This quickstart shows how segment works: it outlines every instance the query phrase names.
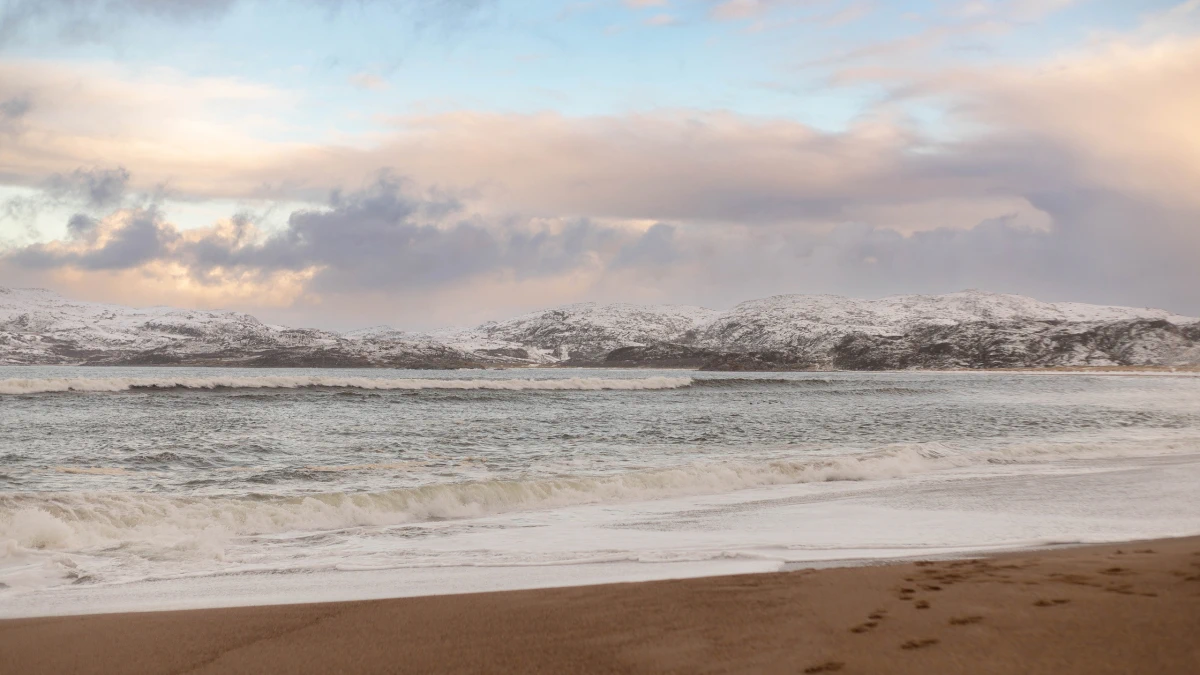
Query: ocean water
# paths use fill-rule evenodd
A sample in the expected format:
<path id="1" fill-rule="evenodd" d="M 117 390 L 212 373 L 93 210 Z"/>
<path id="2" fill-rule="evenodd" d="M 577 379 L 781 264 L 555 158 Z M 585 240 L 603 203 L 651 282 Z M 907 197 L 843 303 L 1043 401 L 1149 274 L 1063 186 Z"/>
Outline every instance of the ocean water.
<path id="1" fill-rule="evenodd" d="M 644 370 L 370 371 L 360 370 L 0 367 L 0 616 L 380 597 L 771 570 L 843 561 L 1200 534 L 1200 378 L 1188 376 L 970 373 L 855 373 L 731 374 Z"/>

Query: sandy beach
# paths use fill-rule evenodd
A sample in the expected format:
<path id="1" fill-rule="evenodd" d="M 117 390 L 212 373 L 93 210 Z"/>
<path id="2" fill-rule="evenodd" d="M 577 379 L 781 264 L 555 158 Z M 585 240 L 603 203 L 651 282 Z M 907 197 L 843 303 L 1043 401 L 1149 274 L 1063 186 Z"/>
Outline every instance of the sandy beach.
<path id="1" fill-rule="evenodd" d="M 167 612 L 20 619 L 0 622 L 0 648 L 5 673 L 134 673 L 459 672 L 568 673 L 745 672 L 778 673 L 1198 673 L 1200 663 L 1200 537 L 1009 554 L 983 559 L 934 561 L 683 580 L 374 601 Z"/>

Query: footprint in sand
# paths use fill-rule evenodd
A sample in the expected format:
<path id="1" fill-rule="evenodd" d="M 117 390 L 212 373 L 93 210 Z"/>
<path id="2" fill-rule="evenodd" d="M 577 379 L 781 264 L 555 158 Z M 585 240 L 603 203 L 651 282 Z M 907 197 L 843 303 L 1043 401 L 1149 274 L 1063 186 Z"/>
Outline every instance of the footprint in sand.
<path id="1" fill-rule="evenodd" d="M 1100 573 L 1103 574 L 1112 576 L 1113 575 L 1121 575 L 1126 574 L 1131 572 L 1128 568 L 1118 567 L 1112 567 L 1101 571 Z"/>
<path id="2" fill-rule="evenodd" d="M 1041 607 L 1047 607 L 1066 604 L 1071 601 L 1067 599 L 1059 599 L 1047 600 L 1043 599 L 1038 601 L 1034 603 L 1034 606 Z"/>
<path id="3" fill-rule="evenodd" d="M 967 578 L 964 575 L 956 573 L 944 573 L 933 578 L 935 580 L 947 586 L 952 585 L 954 582 L 961 581 Z"/>
<path id="4" fill-rule="evenodd" d="M 928 609 L 930 606 L 930 602 L 922 600 L 916 602 L 914 606 L 917 609 Z"/>
<path id="5" fill-rule="evenodd" d="M 878 623 L 873 621 L 870 621 L 851 628 L 850 631 L 854 633 L 865 633 L 877 627 Z"/>
<path id="6" fill-rule="evenodd" d="M 812 674 L 834 672 L 841 671 L 845 664 L 842 662 L 830 661 L 828 662 L 808 667 L 803 672 L 807 674 Z"/>
<path id="7" fill-rule="evenodd" d="M 1050 576 L 1052 580 L 1069 584 L 1096 587 L 1100 585 L 1095 582 L 1091 578 L 1085 575 L 1053 573 Z"/>
<path id="8" fill-rule="evenodd" d="M 868 615 L 868 619 L 876 621 L 881 620 L 886 616 L 886 610 L 878 610 Z"/>
<path id="9" fill-rule="evenodd" d="M 966 617 L 957 617 L 949 619 L 949 624 L 957 626 L 977 624 L 983 621 L 983 616 L 968 616 Z"/>
<path id="10" fill-rule="evenodd" d="M 901 645 L 901 648 L 905 650 L 913 650 L 925 648 L 938 644 L 940 640 L 933 638 L 926 638 L 928 639 L 912 640 L 906 642 Z"/>

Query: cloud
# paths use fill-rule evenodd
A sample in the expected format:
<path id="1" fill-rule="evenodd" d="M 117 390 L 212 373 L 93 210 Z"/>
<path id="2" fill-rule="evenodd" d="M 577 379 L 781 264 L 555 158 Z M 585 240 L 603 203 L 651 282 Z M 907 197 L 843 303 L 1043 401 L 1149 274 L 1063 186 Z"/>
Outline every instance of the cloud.
<path id="1" fill-rule="evenodd" d="M 656 223 L 635 240 L 625 243 L 617 253 L 611 264 L 613 269 L 638 268 L 650 270 L 660 270 L 680 260 L 680 254 L 675 241 L 677 227 L 663 223 Z"/>
<path id="2" fill-rule="evenodd" d="M 1079 4 L 1081 0 L 969 0 L 957 4 L 946 12 L 954 16 L 971 18 L 985 16 L 1004 17 L 1023 22 L 1035 21 L 1073 5 Z"/>
<path id="3" fill-rule="evenodd" d="M 27 115 L 32 108 L 32 103 L 28 95 L 12 95 L 8 98 L 0 101 L 0 134 L 11 134 L 17 132 L 22 119 Z"/>
<path id="4" fill-rule="evenodd" d="M 849 24 L 865 18 L 871 14 L 876 10 L 876 5 L 872 2 L 854 2 L 823 16 L 817 17 L 814 20 L 819 23 L 829 26 L 839 26 Z"/>
<path id="5" fill-rule="evenodd" d="M 387 81 L 375 74 L 363 72 L 352 75 L 349 79 L 350 84 L 360 89 L 377 91 L 387 89 L 389 85 Z"/>
<path id="6" fill-rule="evenodd" d="M 0 98 L 12 91 L 31 91 L 35 108 L 22 119 L 29 133 L 0 142 L 0 173 L 9 183 L 32 187 L 82 166 L 118 163 L 132 173 L 128 189 L 148 191 L 166 183 L 173 195 L 195 199 L 261 199 L 314 200 L 334 189 L 359 185 L 387 166 L 420 182 L 481 191 L 490 210 L 548 217 L 564 216 L 672 220 L 770 220 L 845 216 L 846 205 L 922 197 L 929 188 L 885 184 L 911 160 L 906 150 L 917 141 L 903 123 L 867 120 L 842 133 L 828 134 L 792 121 L 750 118 L 723 112 L 671 111 L 615 116 L 571 117 L 550 113 L 527 115 L 465 112 L 393 118 L 384 132 L 348 145 L 264 141 L 255 132 L 279 134 L 299 99 L 295 94 L 234 79 L 187 78 L 168 70 L 128 75 L 118 68 L 29 62 L 0 64 Z M 959 180 L 959 194 L 978 192 Z"/>
<path id="7" fill-rule="evenodd" d="M 66 208 L 81 208 L 91 211 L 100 211 L 118 207 L 126 196 L 126 189 L 130 176 L 129 172 L 122 167 L 106 168 L 93 167 L 89 168 L 78 168 L 71 172 L 52 174 L 39 185 L 40 190 L 27 194 L 19 194 L 0 201 L 0 222 L 6 221 L 24 226 L 30 237 L 37 239 L 36 223 L 40 214 L 46 210 Z M 77 218 L 86 218 L 86 214 L 76 214 Z"/>
<path id="8" fill-rule="evenodd" d="M 138 209 L 116 213 L 102 222 L 78 213 L 68 224 L 69 241 L 34 244 L 8 252 L 3 259 L 21 267 L 35 269 L 70 267 L 88 271 L 122 270 L 136 267 L 160 258 L 170 250 L 170 246 L 180 238 L 175 228 L 164 222 L 160 213 L 155 209 Z"/>
<path id="9" fill-rule="evenodd" d="M 68 222 L 68 239 L 10 249 L 0 258 L 5 264 L 28 270 L 67 268 L 89 271 L 135 269 L 153 263 L 187 271 L 194 283 L 218 286 L 252 277 L 265 282 L 278 273 L 302 273 L 311 278 L 309 289 L 315 292 L 350 293 L 360 291 L 433 289 L 488 275 L 502 274 L 515 278 L 541 278 L 577 268 L 599 254 L 610 258 L 631 236 L 619 229 L 582 219 L 547 222 L 523 220 L 488 220 L 467 213 L 458 199 L 433 191 L 418 192 L 406 183 L 384 175 L 364 191 L 334 194 L 325 208 L 293 211 L 284 228 L 272 233 L 261 233 L 246 216 L 237 216 L 208 228 L 181 232 L 156 209 L 123 209 L 99 220 L 79 213 Z"/>
<path id="10" fill-rule="evenodd" d="M 124 196 L 130 177 L 129 171 L 123 167 L 113 168 L 79 168 L 68 174 L 54 174 L 46 181 L 46 194 L 58 202 L 81 202 L 87 207 L 95 209 L 109 208 L 118 205 Z"/>
<path id="11" fill-rule="evenodd" d="M 381 302 L 402 325 L 429 327 L 434 306 L 439 322 L 462 322 L 465 317 L 491 317 L 564 300 L 680 302 L 725 306 L 744 299 L 786 291 L 879 296 L 897 292 L 947 292 L 973 286 L 1049 299 L 1159 306 L 1200 315 L 1200 272 L 1192 253 L 1200 248 L 1200 209 L 1174 208 L 1109 192 L 1048 190 L 1028 194 L 1033 208 L 1046 222 L 1007 212 L 977 222 L 907 233 L 888 227 L 845 222 L 823 232 L 779 225 L 709 225 L 690 223 L 619 223 L 582 219 L 484 218 L 460 198 L 385 176 L 361 191 L 333 195 L 326 207 L 294 211 L 282 228 L 264 232 L 247 216 L 236 216 L 203 229 L 179 231 L 156 210 L 122 210 L 104 218 L 72 217 L 65 240 L 10 249 L 0 257 L 0 281 L 58 274 L 58 285 L 86 293 L 133 274 L 161 293 L 146 300 L 160 303 L 186 290 L 195 298 L 219 298 L 246 309 L 260 308 L 269 300 L 285 307 L 305 307 L 302 321 L 334 321 L 328 313 L 352 315 L 351 324 L 378 321 Z"/>
<path id="12" fill-rule="evenodd" d="M 710 12 L 711 17 L 717 20 L 740 20 L 756 18 L 764 15 L 771 11 L 793 7 L 801 7 L 827 3 L 831 0 L 720 0 L 713 2 Z"/>
<path id="13" fill-rule="evenodd" d="M 296 105 L 292 94 L 236 80 L 191 79 L 166 71 L 135 77 L 103 68 L 0 65 L 0 101 L 22 100 L 21 136 L 0 136 L 0 173 L 11 183 L 52 193 L 57 180 L 67 181 L 79 212 L 62 240 L 10 247 L 0 256 L 0 281 L 47 279 L 62 288 L 131 298 L 133 279 L 148 279 L 135 296 L 160 301 L 225 302 L 249 309 L 268 300 L 314 316 L 387 307 L 400 320 L 455 320 L 510 308 L 581 299 L 667 301 L 722 305 L 750 297 L 789 291 L 852 293 L 936 292 L 975 287 L 1032 294 L 1047 299 L 1158 305 L 1198 315 L 1200 228 L 1200 91 L 1200 38 L 1167 32 L 1100 39 L 1084 50 L 1034 64 L 891 68 L 846 77 L 845 83 L 886 89 L 890 96 L 842 130 L 828 132 L 789 119 L 757 118 L 725 111 L 663 110 L 602 116 L 465 112 L 390 118 L 378 133 L 341 143 L 267 143 L 247 131 L 255 122 L 236 113 L 243 106 L 271 119 Z M 198 229 L 181 230 L 158 211 L 130 209 L 130 199 L 104 198 L 165 182 L 187 199 L 292 199 L 311 203 L 274 229 L 241 215 Z M 906 112 L 938 112 L 936 126 Z M 128 174 L 83 173 L 117 165 Z M 386 167 L 412 182 L 377 176 Z"/>
<path id="14" fill-rule="evenodd" d="M 656 27 L 660 27 L 677 25 L 680 23 L 680 19 L 676 16 L 671 14 L 662 13 L 651 16 L 644 21 L 645 25 Z"/>
<path id="15" fill-rule="evenodd" d="M 1034 21 L 1042 19 L 1046 16 L 1062 10 L 1072 5 L 1079 4 L 1080 0 L 1013 0 L 1009 5 L 1008 14 L 1018 21 Z"/>
<path id="16" fill-rule="evenodd" d="M 743 19 L 756 16 L 763 12 L 771 3 L 760 0 L 724 0 L 715 6 L 712 11 L 712 16 L 719 20 Z"/>
<path id="17" fill-rule="evenodd" d="M 244 0 L 6 0 L 0 7 L 0 46 L 27 40 L 32 30 L 47 29 L 59 40 L 74 43 L 102 42 L 112 37 L 132 18 L 142 18 L 159 21 L 184 22 L 219 19 Z M 307 4 L 328 9 L 333 14 L 347 5 L 385 5 L 407 13 L 417 25 L 451 25 L 459 23 L 489 4 L 492 0 L 307 0 Z"/>
<path id="18" fill-rule="evenodd" d="M 582 265 L 587 257 L 619 244 L 620 233 L 582 219 L 543 224 L 526 221 L 491 221 L 467 214 L 458 200 L 435 193 L 414 194 L 405 189 L 405 184 L 385 176 L 365 191 L 335 195 L 328 208 L 293 212 L 284 229 L 258 242 L 239 242 L 210 236 L 182 244 L 175 252 L 179 260 L 203 275 L 215 269 L 263 272 L 315 270 L 311 287 L 314 291 L 347 292 L 370 290 L 435 288 L 501 272 L 518 278 L 545 277 Z"/>
<path id="19" fill-rule="evenodd" d="M 100 223 L 98 219 L 82 213 L 76 213 L 69 218 L 67 226 L 68 239 L 73 240 L 82 240 L 93 244 L 98 235 Z"/>
<path id="20" fill-rule="evenodd" d="M 28 97 L 24 96 L 14 96 L 0 103 L 0 118 L 7 120 L 18 120 L 30 111 L 32 105 Z"/>
<path id="21" fill-rule="evenodd" d="M 255 128 L 286 129 L 286 112 L 296 106 L 296 95 L 236 80 L 184 78 L 168 71 L 130 78 L 108 68 L 36 64 L 0 66 L 0 97 L 27 96 L 23 138 L 0 138 L 0 172 L 12 184 L 35 186 L 84 166 L 119 163 L 132 173 L 127 189 L 144 191 L 168 183 L 172 194 L 191 198 L 319 200 L 331 190 L 359 185 L 387 166 L 424 184 L 477 191 L 481 210 L 544 217 L 579 217 L 701 222 L 788 223 L 827 228 L 846 220 L 891 227 L 896 214 L 927 213 L 926 229 L 979 220 L 1017 209 L 1030 191 L 1042 188 L 1116 190 L 1155 200 L 1195 202 L 1200 174 L 1200 140 L 1192 120 L 1199 118 L 1200 40 L 1178 38 L 1144 45 L 1116 44 L 1034 67 L 986 67 L 900 74 L 901 80 L 873 80 L 893 89 L 894 101 L 837 132 L 824 132 L 787 119 L 759 119 L 726 112 L 684 110 L 584 117 L 466 112 L 392 118 L 389 129 L 348 145 L 270 142 L 254 137 Z M 902 114 L 909 102 L 942 107 L 945 117 L 932 131 Z M 936 207 L 951 199 L 977 208 L 955 206 L 952 219 L 938 220 Z"/>
<path id="22" fill-rule="evenodd" d="M 8 0 L 0 9 L 0 46 L 23 39 L 25 32 L 32 28 L 48 25 L 54 26 L 59 37 L 70 42 L 94 42 L 104 26 L 118 23 L 122 17 L 141 16 L 169 20 L 192 20 L 223 15 L 236 0 Z"/>
<path id="23" fill-rule="evenodd" d="M 156 68 L 131 71 L 114 64 L 15 60 L 0 61 L 0 98 L 20 117 L 5 116 L 0 123 L 18 124 L 20 133 L 0 134 L 0 177 L 7 185 L 40 186 L 57 174 L 69 174 L 80 167 L 122 165 L 145 182 L 129 184 L 129 188 L 148 190 L 165 183 L 176 183 L 184 193 L 212 194 L 222 174 L 238 181 L 237 167 L 249 166 L 285 151 L 289 145 L 264 142 L 255 136 L 264 130 L 289 130 L 285 115 L 298 99 L 294 94 L 235 78 L 189 77 L 168 68 Z"/>
<path id="24" fill-rule="evenodd" d="M 353 176 L 364 167 L 390 166 L 425 183 L 472 186 L 503 209 L 542 216 L 578 215 L 614 218 L 765 221 L 838 216 L 856 198 L 869 202 L 919 195 L 929 189 L 886 184 L 907 162 L 908 130 L 899 125 L 863 123 L 844 133 L 828 134 L 791 121 L 754 119 L 726 113 L 679 111 L 639 115 L 575 118 L 549 113 L 533 115 L 462 113 L 396 120 L 397 134 L 372 150 L 323 150 L 309 158 L 303 155 L 270 172 L 293 183 L 305 182 L 307 167 L 319 160 L 328 174 Z"/>
<path id="25" fill-rule="evenodd" d="M 985 69 L 955 69 L 903 86 L 901 96 L 952 98 L 954 118 L 977 129 L 972 141 L 963 145 L 952 165 L 963 172 L 987 164 L 1015 174 L 1018 165 L 1027 165 L 1041 184 L 1115 191 L 1165 203 L 1200 204 L 1200 193 L 1191 187 L 1200 182 L 1200 130 L 1193 121 L 1200 118 L 1200 89 L 1193 84 L 1200 81 L 1200 39 L 1173 38 L 1145 44 L 1111 42 L 1091 52 L 1050 61 L 1035 68 L 994 67 Z"/>
<path id="26" fill-rule="evenodd" d="M 172 194 L 195 199 L 319 201 L 332 190 L 361 185 L 387 166 L 421 183 L 477 192 L 480 210 L 543 217 L 579 217 L 694 222 L 780 223 L 826 229 L 844 221 L 899 228 L 896 218 L 905 218 L 904 231 L 963 226 L 1022 208 L 1030 191 L 1047 188 L 1113 190 L 1152 200 L 1195 202 L 1200 174 L 1200 143 L 1193 120 L 1200 117 L 1200 100 L 1192 83 L 1200 77 L 1200 40 L 1182 38 L 1144 44 L 1116 44 L 1035 67 L 986 67 L 903 73 L 895 80 L 872 80 L 894 90 L 893 101 L 841 131 L 827 132 L 785 119 L 760 119 L 727 112 L 672 110 L 605 116 L 463 112 L 392 118 L 388 129 L 347 145 L 264 141 L 252 134 L 256 128 L 285 129 L 287 111 L 297 105 L 295 95 L 236 80 L 191 79 L 165 72 L 130 79 L 105 68 L 70 69 L 60 66 L 1 67 L 0 98 L 31 91 L 22 138 L 0 138 L 0 172 L 12 184 L 35 186 L 83 166 L 118 163 L 132 173 L 127 189 L 147 191 L 167 183 Z M 945 116 L 932 131 L 902 114 L 909 102 L 942 107 Z M 938 214 L 947 200 L 956 202 L 952 213 Z"/>

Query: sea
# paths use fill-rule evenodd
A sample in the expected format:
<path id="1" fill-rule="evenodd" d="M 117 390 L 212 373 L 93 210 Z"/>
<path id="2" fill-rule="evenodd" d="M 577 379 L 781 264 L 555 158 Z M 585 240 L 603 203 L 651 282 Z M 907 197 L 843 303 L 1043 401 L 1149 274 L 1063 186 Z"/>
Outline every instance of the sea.
<path id="1" fill-rule="evenodd" d="M 742 573 L 1200 534 L 1200 377 L 1169 373 L 1113 374 L 973 372 L 712 373 L 675 370 L 534 369 L 435 371 L 290 369 L 34 367 L 0 367 L 0 616 L 7 617 L 378 598 Z"/>

